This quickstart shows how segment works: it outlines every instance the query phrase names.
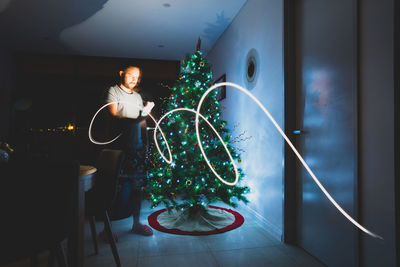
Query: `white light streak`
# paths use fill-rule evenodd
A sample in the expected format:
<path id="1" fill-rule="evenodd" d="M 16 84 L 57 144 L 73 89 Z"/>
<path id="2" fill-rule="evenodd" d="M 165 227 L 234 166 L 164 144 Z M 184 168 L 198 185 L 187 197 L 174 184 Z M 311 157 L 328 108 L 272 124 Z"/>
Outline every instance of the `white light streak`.
<path id="1" fill-rule="evenodd" d="M 170 111 L 165 114 L 157 121 L 154 118 L 150 113 L 149 115 L 156 124 L 154 134 L 154 140 L 158 151 L 161 157 L 169 164 L 174 165 L 172 158 L 172 153 L 164 134 L 160 127 L 160 124 L 163 119 L 170 114 L 179 111 L 188 111 L 196 114 L 195 125 L 198 144 L 201 152 L 208 166 L 217 178 L 222 182 L 228 185 L 233 186 L 237 184 L 239 176 L 236 165 L 227 147 L 222 138 L 211 124 L 200 112 L 201 106 L 205 98 L 212 90 L 216 90 L 218 87 L 225 86 L 230 86 L 241 91 L 251 98 L 263 111 L 267 116 L 284 139 L 290 147 L 316 184 L 328 199 L 344 217 L 346 217 L 351 223 L 364 232 L 369 235 L 376 238 L 383 239 L 382 237 L 370 231 L 361 225 L 348 214 L 333 198 L 320 182 L 313 172 L 289 139 L 272 116 L 256 97 L 251 94 L 248 90 L 234 83 L 226 82 L 218 83 L 210 87 L 202 96 L 200 100 L 196 111 L 186 108 L 178 108 Z M 201 117 L 211 128 L 218 137 L 225 149 L 233 165 L 235 173 L 235 182 L 227 182 L 215 171 L 207 157 L 203 148 L 203 143 L 201 140 L 199 130 L 199 117 Z M 111 140 L 106 142 L 98 142 L 92 138 L 91 129 L 93 122 L 98 113 L 107 106 L 116 103 L 124 103 L 129 104 L 131 103 L 115 101 L 117 102 L 111 102 L 104 105 L 96 112 L 91 121 L 89 128 L 89 139 L 94 143 L 100 145 L 108 144 L 120 137 L 120 134 Z M 169 156 L 169 160 L 165 157 L 159 146 L 157 138 L 157 130 L 159 130 L 165 142 Z"/>
<path id="2" fill-rule="evenodd" d="M 199 109 L 196 111 L 191 109 L 185 108 L 179 108 L 172 110 L 163 115 L 160 119 L 156 124 L 154 134 L 154 139 L 157 149 L 161 156 L 169 165 L 172 161 L 171 151 L 167 143 L 167 148 L 169 153 L 170 159 L 167 159 L 159 148 L 158 141 L 156 137 L 157 132 L 158 128 L 162 134 L 163 132 L 159 126 L 162 120 L 170 114 L 179 111 L 186 111 L 191 112 L 196 114 L 196 131 L 199 147 L 202 153 L 205 158 L 206 162 L 216 177 L 222 182 L 228 185 L 233 186 L 237 184 L 239 177 L 238 171 L 231 154 L 228 149 L 222 138 L 213 126 L 203 115 L 199 113 Z M 206 156 L 204 152 L 202 143 L 199 138 L 200 135 L 198 129 L 198 118 L 201 117 L 205 121 L 218 137 L 225 149 L 234 167 L 235 175 L 235 182 L 228 182 L 218 175 L 218 174 L 214 169 Z"/>
<path id="3" fill-rule="evenodd" d="M 88 131 L 88 135 L 91 142 L 98 145 L 104 145 L 109 144 L 113 142 L 120 137 L 122 133 L 121 133 L 114 138 L 109 141 L 103 142 L 99 142 L 93 139 L 91 132 L 91 129 L 94 121 L 98 113 L 103 109 L 108 106 L 113 104 L 117 104 L 121 102 L 118 101 L 114 101 L 116 102 L 111 102 L 104 105 L 95 113 L 90 123 Z"/>
<path id="4" fill-rule="evenodd" d="M 201 152 L 205 158 L 207 163 L 214 173 L 216 174 L 214 170 L 208 161 L 208 160 L 201 145 L 201 141 L 199 133 L 198 125 L 199 113 L 201 106 L 205 98 L 211 91 L 216 89 L 222 86 L 230 86 L 235 88 L 241 91 L 247 95 L 260 107 L 270 120 L 278 131 L 282 136 L 293 151 L 304 167 L 318 186 L 328 199 L 340 212 L 344 216 L 354 225 L 364 232 L 371 236 L 376 238 L 383 239 L 382 237 L 370 231 L 361 225 L 348 214 L 333 198 L 319 181 L 300 154 L 272 116 L 270 114 L 266 108 L 262 105 L 260 101 L 247 90 L 244 88 L 234 83 L 228 82 L 221 82 L 223 83 L 218 83 L 212 86 L 204 93 L 199 102 L 197 109 L 195 124 L 196 124 L 196 132 L 199 145 Z"/>

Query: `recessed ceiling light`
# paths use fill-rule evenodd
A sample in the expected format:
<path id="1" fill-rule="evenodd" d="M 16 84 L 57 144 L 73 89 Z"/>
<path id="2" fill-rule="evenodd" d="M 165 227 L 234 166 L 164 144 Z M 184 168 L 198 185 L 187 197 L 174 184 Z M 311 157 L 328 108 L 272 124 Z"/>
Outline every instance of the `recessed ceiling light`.
<path id="1" fill-rule="evenodd" d="M 171 4 L 167 3 L 164 3 L 163 6 L 166 7 L 171 7 Z"/>

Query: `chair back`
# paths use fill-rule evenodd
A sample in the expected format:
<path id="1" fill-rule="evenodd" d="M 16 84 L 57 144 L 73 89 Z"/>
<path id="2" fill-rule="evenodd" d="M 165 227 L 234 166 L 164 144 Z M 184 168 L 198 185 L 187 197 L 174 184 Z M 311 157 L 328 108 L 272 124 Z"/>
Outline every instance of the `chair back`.
<path id="1" fill-rule="evenodd" d="M 96 163 L 97 173 L 96 171 L 95 183 L 94 187 L 86 194 L 86 204 L 87 214 L 95 215 L 100 213 L 105 210 L 110 208 L 115 197 L 116 190 L 117 186 L 117 181 L 120 170 L 121 163 L 123 159 L 124 155 L 121 150 L 103 149 L 100 153 Z"/>

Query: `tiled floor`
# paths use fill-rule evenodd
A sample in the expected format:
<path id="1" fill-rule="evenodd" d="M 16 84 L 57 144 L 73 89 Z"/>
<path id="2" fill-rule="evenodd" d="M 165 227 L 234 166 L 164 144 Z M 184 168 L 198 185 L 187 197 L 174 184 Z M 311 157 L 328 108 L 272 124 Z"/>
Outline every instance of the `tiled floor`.
<path id="1" fill-rule="evenodd" d="M 275 267 L 286 266 L 290 267 L 301 266 L 325 266 L 300 249 L 281 243 L 268 233 L 257 218 L 242 207 L 237 209 L 245 218 L 244 225 L 234 230 L 221 234 L 205 236 L 183 236 L 164 233 L 154 230 L 154 235 L 150 237 L 136 235 L 129 232 L 132 222 L 132 217 L 111 223 L 113 230 L 118 236 L 120 240 L 117 244 L 122 266 L 160 266 L 164 267 L 173 266 L 187 266 L 191 267 L 202 266 L 271 266 Z M 89 224 L 85 228 L 85 252 L 87 256 L 85 260 L 85 266 L 90 267 L 116 266 L 114 261 L 109 244 L 100 241 L 98 255 L 93 255 L 94 251 L 90 233 Z M 147 216 L 159 208 L 151 209 L 146 201 L 142 209 L 143 222 L 147 222 Z M 98 222 L 96 226 L 98 231 L 103 229 L 102 223 Z"/>

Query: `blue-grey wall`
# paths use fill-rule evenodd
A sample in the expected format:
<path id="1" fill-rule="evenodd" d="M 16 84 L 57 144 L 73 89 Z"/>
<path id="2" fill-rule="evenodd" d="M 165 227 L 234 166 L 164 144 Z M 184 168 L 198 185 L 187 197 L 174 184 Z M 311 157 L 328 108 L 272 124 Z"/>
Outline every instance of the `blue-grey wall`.
<path id="1" fill-rule="evenodd" d="M 9 136 L 9 125 L 10 111 L 11 93 L 15 86 L 15 60 L 11 53 L 7 49 L 0 46 L 0 140 L 8 140 Z"/>
<path id="2" fill-rule="evenodd" d="M 283 0 L 248 0 L 228 28 L 223 34 L 206 57 L 212 65 L 214 79 L 225 73 L 227 81 L 236 83 L 244 87 L 248 84 L 245 81 L 247 53 L 253 48 L 258 52 L 259 60 L 259 71 L 255 85 L 250 92 L 260 100 L 283 129 L 283 12 Z M 250 187 L 251 192 L 248 196 L 251 203 L 247 206 L 254 211 L 269 225 L 269 229 L 277 238 L 281 237 L 283 225 L 282 217 L 283 213 L 283 139 L 262 111 L 256 106 L 252 100 L 243 93 L 233 88 L 227 88 L 226 99 L 221 102 L 224 107 L 223 116 L 231 129 L 239 123 L 234 132 L 233 137 L 245 131 L 245 136 L 252 136 L 250 140 L 239 143 L 238 146 L 247 151 L 241 154 L 242 161 L 241 165 L 246 175 L 244 182 Z"/>
<path id="3" fill-rule="evenodd" d="M 361 220 L 364 225 L 384 238 L 383 242 L 362 234 L 361 255 L 361 266 L 396 266 L 395 247 L 395 201 L 394 192 L 395 178 L 394 145 L 395 138 L 400 138 L 394 136 L 394 38 L 394 0 L 384 0 L 380 1 L 368 0 L 360 0 L 360 115 L 360 144 L 361 148 L 360 159 L 360 194 Z"/>

